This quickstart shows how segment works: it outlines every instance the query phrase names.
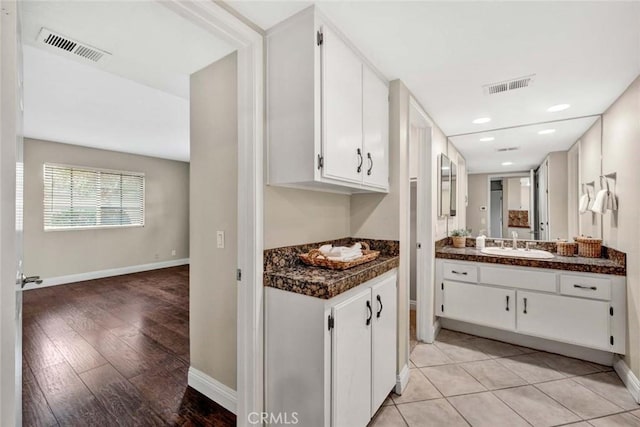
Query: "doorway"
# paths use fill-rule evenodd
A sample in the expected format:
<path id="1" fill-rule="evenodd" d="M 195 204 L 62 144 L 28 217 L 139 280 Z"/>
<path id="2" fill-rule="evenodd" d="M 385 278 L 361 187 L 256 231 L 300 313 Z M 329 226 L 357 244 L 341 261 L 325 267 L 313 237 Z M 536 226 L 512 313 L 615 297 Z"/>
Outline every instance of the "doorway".
<path id="1" fill-rule="evenodd" d="M 262 36 L 216 3 L 167 2 L 164 6 L 202 28 L 215 34 L 236 47 L 238 54 L 238 229 L 242 230 L 238 238 L 238 265 L 243 271 L 237 298 L 237 341 L 238 345 L 236 410 L 239 425 L 246 425 L 246 414 L 262 409 L 262 337 L 261 324 L 262 288 L 261 284 L 262 240 L 262 107 Z M 0 276 L 3 282 L 1 303 L 2 319 L 1 339 L 3 343 L 16 342 L 17 352 L 4 352 L 0 374 L 2 397 L 1 417 L 6 425 L 20 424 L 20 390 L 21 378 L 20 353 L 21 297 L 20 284 L 16 285 L 16 264 L 20 275 L 22 264 L 16 261 L 15 248 L 19 246 L 21 219 L 16 213 L 15 194 L 22 192 L 15 172 L 21 170 L 21 146 L 16 147 L 16 137 L 22 135 L 20 127 L 8 124 L 21 122 L 20 94 L 22 89 L 21 84 L 20 52 L 16 48 L 20 37 L 18 12 L 16 3 L 3 4 L 1 56 L 2 75 L 0 120 L 2 124 L 0 160 L 2 164 L 0 171 L 3 185 L 0 190 L 3 201 L 15 200 L 4 204 L 1 216 L 2 249 L 0 261 Z"/>
<path id="2" fill-rule="evenodd" d="M 493 179 L 490 184 L 490 223 L 491 225 L 490 236 L 498 238 L 503 238 L 503 188 L 502 179 Z"/>

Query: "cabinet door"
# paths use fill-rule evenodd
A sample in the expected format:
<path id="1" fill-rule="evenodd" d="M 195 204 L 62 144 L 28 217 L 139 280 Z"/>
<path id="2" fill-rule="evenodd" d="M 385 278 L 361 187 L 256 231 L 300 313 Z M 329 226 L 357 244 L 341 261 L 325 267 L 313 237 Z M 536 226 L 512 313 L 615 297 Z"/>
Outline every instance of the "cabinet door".
<path id="1" fill-rule="evenodd" d="M 397 309 L 396 275 L 395 275 L 372 287 L 372 300 L 374 309 L 372 339 L 372 403 L 371 416 L 374 415 L 396 383 Z"/>
<path id="2" fill-rule="evenodd" d="M 442 304 L 438 311 L 445 317 L 471 322 L 487 326 L 510 330 L 515 329 L 515 291 L 465 283 L 445 281 L 441 286 L 442 298 Z"/>
<path id="3" fill-rule="evenodd" d="M 332 426 L 337 427 L 366 426 L 371 418 L 371 324 L 375 315 L 371 301 L 371 289 L 366 289 L 351 298 L 333 307 L 332 312 L 335 320 L 332 338 Z"/>
<path id="4" fill-rule="evenodd" d="M 363 129 L 364 135 L 363 150 L 365 158 L 365 165 L 363 180 L 364 184 L 387 189 L 389 185 L 388 174 L 388 150 L 389 140 L 388 136 L 389 108 L 388 98 L 389 94 L 387 85 L 377 77 L 367 66 L 363 66 Z"/>
<path id="5" fill-rule="evenodd" d="M 366 160 L 362 151 L 362 62 L 356 55 L 337 35 L 327 28 L 323 28 L 322 59 L 322 153 L 324 159 L 323 176 L 327 178 L 357 182 L 362 182 L 362 178 L 366 165 Z"/>
<path id="6" fill-rule="evenodd" d="M 609 320 L 609 302 L 591 300 L 555 295 L 518 291 L 517 327 L 519 332 L 594 348 L 609 349 L 610 345 Z"/>

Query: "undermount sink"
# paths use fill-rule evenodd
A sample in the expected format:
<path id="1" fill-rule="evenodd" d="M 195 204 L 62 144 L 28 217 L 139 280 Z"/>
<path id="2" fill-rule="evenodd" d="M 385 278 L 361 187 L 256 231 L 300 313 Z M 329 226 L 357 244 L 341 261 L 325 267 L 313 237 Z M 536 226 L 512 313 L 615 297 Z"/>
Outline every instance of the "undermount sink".
<path id="1" fill-rule="evenodd" d="M 540 259 L 547 259 L 554 258 L 553 254 L 547 251 L 532 249 L 528 250 L 522 249 L 518 249 L 494 247 L 488 247 L 481 250 L 482 253 L 489 255 L 493 255 L 502 256 L 523 258 Z"/>

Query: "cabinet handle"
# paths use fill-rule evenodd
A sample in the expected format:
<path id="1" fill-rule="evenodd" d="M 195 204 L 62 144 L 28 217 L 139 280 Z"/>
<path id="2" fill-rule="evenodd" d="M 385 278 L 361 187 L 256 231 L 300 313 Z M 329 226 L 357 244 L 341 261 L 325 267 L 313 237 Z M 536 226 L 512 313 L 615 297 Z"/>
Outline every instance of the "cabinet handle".
<path id="1" fill-rule="evenodd" d="M 366 305 L 369 313 L 369 315 L 366 321 L 366 324 L 367 326 L 370 325 L 372 317 L 372 312 L 371 303 L 368 299 L 366 302 Z"/>
<path id="2" fill-rule="evenodd" d="M 509 305 L 510 296 L 506 296 L 506 311 L 509 311 L 510 310 Z"/>
<path id="3" fill-rule="evenodd" d="M 373 160 L 371 154 L 372 153 L 367 153 L 367 157 L 370 164 L 369 163 L 369 167 L 367 171 L 367 175 L 371 175 L 373 167 Z"/>
<path id="4" fill-rule="evenodd" d="M 376 318 L 380 318 L 382 310 L 383 310 L 383 306 L 380 295 L 377 295 L 377 300 L 379 305 L 379 309 L 376 316 L 378 317 Z"/>
<path id="5" fill-rule="evenodd" d="M 463 275 L 468 275 L 468 272 L 459 272 L 454 270 L 450 271 L 454 274 Z"/>
<path id="6" fill-rule="evenodd" d="M 578 284 L 573 284 L 574 288 L 576 288 L 588 290 L 597 290 L 597 287 L 595 286 L 590 286 Z"/>
<path id="7" fill-rule="evenodd" d="M 523 313 L 526 314 L 527 314 L 527 298 L 523 298 L 524 305 L 524 309 Z"/>
<path id="8" fill-rule="evenodd" d="M 357 150 L 357 154 L 359 158 L 359 163 L 357 167 L 357 173 L 361 173 L 363 162 L 363 158 L 360 147 Z"/>

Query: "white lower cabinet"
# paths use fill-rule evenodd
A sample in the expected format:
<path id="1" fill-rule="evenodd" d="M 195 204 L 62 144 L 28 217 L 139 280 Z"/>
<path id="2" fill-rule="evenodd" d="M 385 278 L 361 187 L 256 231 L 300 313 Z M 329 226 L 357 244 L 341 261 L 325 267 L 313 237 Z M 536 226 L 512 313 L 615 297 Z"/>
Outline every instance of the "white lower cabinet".
<path id="1" fill-rule="evenodd" d="M 440 312 L 448 317 L 460 320 L 503 329 L 514 329 L 516 324 L 515 303 L 515 290 L 510 290 L 458 282 L 444 281 L 441 285 L 443 296 Z"/>
<path id="2" fill-rule="evenodd" d="M 609 302 L 538 293 L 518 291 L 517 329 L 519 332 L 569 343 L 587 346 L 594 348 L 609 349 L 611 336 L 609 330 L 610 306 Z"/>
<path id="3" fill-rule="evenodd" d="M 622 354 L 626 353 L 626 279 L 622 276 L 560 271 L 548 269 L 490 265 L 483 263 L 444 260 L 438 259 L 436 263 L 436 315 L 440 317 L 584 347 Z"/>
<path id="4" fill-rule="evenodd" d="M 266 334 L 265 353 L 266 411 L 273 414 L 287 414 L 291 420 L 294 412 L 299 425 L 309 426 L 358 427 L 367 425 L 396 383 L 397 313 L 397 271 L 395 269 L 327 301 L 326 300 L 272 288 L 265 288 Z"/>

